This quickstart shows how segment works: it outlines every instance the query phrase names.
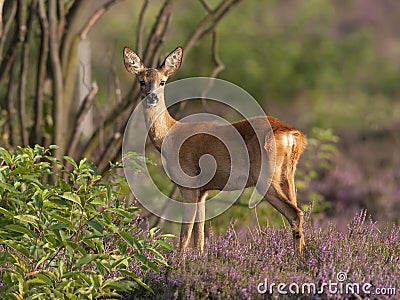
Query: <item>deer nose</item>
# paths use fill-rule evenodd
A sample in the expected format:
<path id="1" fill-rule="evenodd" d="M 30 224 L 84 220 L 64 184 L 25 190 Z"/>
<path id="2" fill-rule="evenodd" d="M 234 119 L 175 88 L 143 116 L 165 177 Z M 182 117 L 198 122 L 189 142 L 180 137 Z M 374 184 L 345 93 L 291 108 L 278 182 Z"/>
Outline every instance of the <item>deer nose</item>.
<path id="1" fill-rule="evenodd" d="M 154 92 L 149 92 L 148 94 L 147 92 L 146 100 L 147 104 L 152 106 L 156 105 L 156 104 L 158 101 L 158 97 L 156 93 Z"/>
<path id="2" fill-rule="evenodd" d="M 153 100 L 156 101 L 158 100 L 158 97 L 156 93 L 154 92 L 148 92 L 147 94 L 147 98 L 148 97 Z"/>

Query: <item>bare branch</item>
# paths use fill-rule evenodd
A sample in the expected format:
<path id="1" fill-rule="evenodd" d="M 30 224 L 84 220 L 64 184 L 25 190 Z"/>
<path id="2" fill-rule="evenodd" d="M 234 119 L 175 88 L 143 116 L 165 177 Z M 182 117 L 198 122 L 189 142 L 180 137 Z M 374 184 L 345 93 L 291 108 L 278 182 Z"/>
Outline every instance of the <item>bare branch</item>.
<path id="1" fill-rule="evenodd" d="M 177 196 L 178 192 L 178 187 L 175 183 L 168 196 L 170 198 L 168 199 L 173 199 Z M 155 222 L 153 227 L 157 227 L 160 228 L 163 224 L 165 222 L 165 218 L 164 218 L 161 216 L 157 216 L 157 218 Z M 166 201 L 164 205 L 161 210 L 161 212 L 166 214 L 169 207 L 171 203 L 170 201 Z"/>
<path id="2" fill-rule="evenodd" d="M 113 5 L 123 0 L 110 0 L 101 6 L 92 14 L 83 27 L 80 33 L 80 37 L 82 40 L 86 39 L 86 38 L 88 34 L 91 29 L 100 18 L 100 17 L 104 15 L 107 10 Z"/>
<path id="3" fill-rule="evenodd" d="M 39 60 L 38 65 L 37 76 L 36 93 L 34 109 L 34 127 L 31 133 L 30 144 L 42 144 L 43 117 L 43 112 L 44 90 L 46 75 L 46 66 L 48 57 L 49 47 L 49 26 L 47 17 L 46 12 L 44 0 L 39 0 L 38 11 L 39 22 L 41 29 L 41 38 Z"/>
<path id="4" fill-rule="evenodd" d="M 9 140 L 10 145 L 14 146 L 18 144 L 17 143 L 15 135 L 15 131 L 16 131 L 14 127 L 15 123 L 15 119 L 16 111 L 13 99 L 15 98 L 16 93 L 17 89 L 17 85 L 14 80 L 13 75 L 14 71 L 15 61 L 13 60 L 10 67 L 8 86 L 7 95 L 7 111 L 8 115 L 9 135 Z"/>
<path id="5" fill-rule="evenodd" d="M 138 20 L 137 31 L 137 37 L 136 46 L 137 54 L 141 57 L 143 56 L 143 52 L 142 54 L 143 48 L 143 32 L 144 16 L 148 6 L 149 0 L 144 0 L 143 3 L 139 16 Z"/>
<path id="6" fill-rule="evenodd" d="M 155 45 L 154 52 L 152 56 L 151 63 L 152 66 L 158 66 L 159 62 L 160 64 L 161 46 L 165 40 L 165 36 L 168 30 L 170 23 L 171 18 L 171 14 L 172 13 L 168 12 L 167 18 L 159 38 Z"/>
<path id="7" fill-rule="evenodd" d="M 212 11 L 212 13 L 207 16 L 201 21 L 185 44 L 184 50 L 187 55 L 190 51 L 195 45 L 199 40 L 209 33 L 213 31 L 213 30 L 218 24 L 226 14 L 226 13 L 242 0 L 223 0 L 217 8 Z"/>
<path id="8" fill-rule="evenodd" d="M 219 48 L 218 37 L 216 29 L 215 28 L 213 32 L 212 43 L 212 56 L 213 62 L 215 65 L 216 66 L 212 72 L 210 76 L 211 77 L 216 77 L 220 72 L 224 70 L 225 67 L 219 56 Z"/>
<path id="9" fill-rule="evenodd" d="M 214 78 L 222 71 L 225 67 L 220 58 L 218 52 L 218 38 L 216 29 L 214 29 L 212 39 L 212 58 L 213 62 L 215 65 L 215 67 L 210 75 L 211 78 Z M 214 83 L 215 82 L 211 79 L 210 78 L 208 85 L 207 86 L 202 93 L 202 104 L 206 109 L 208 103 L 205 99 L 207 94 L 212 87 Z M 184 103 L 186 102 L 180 102 L 182 103 L 180 104 Z"/>
<path id="10" fill-rule="evenodd" d="M 19 105 L 19 117 L 21 136 L 21 142 L 23 146 L 28 145 L 28 134 L 26 120 L 27 122 L 26 107 L 26 91 L 27 79 L 29 63 L 29 34 L 32 28 L 31 23 L 32 25 L 33 16 L 36 11 L 38 0 L 31 1 L 31 3 L 29 16 L 27 22 L 23 19 L 19 20 L 23 22 L 19 27 L 22 32 L 20 34 L 20 41 L 23 43 L 21 57 L 20 74 Z M 24 15 L 28 7 L 27 5 L 22 9 Z"/>
<path id="11" fill-rule="evenodd" d="M 89 110 L 98 91 L 98 86 L 96 82 L 93 82 L 87 95 L 84 99 L 78 112 L 76 121 L 73 127 L 73 130 L 70 141 L 68 144 L 68 148 L 66 152 L 69 156 L 74 157 L 76 158 L 75 151 L 79 140 L 79 136 L 81 132 L 82 126 L 84 119 L 89 111 Z"/>
<path id="12" fill-rule="evenodd" d="M 143 56 L 143 60 L 144 64 L 149 65 L 154 59 L 154 54 L 160 39 L 161 39 L 163 32 L 165 32 L 166 24 L 169 18 L 172 5 L 175 0 L 165 0 L 165 1 L 159 13 L 156 21 L 153 27 L 145 49 Z"/>
<path id="13" fill-rule="evenodd" d="M 211 13 L 212 11 L 211 7 L 207 4 L 206 0 L 199 0 L 202 5 L 206 10 L 208 13 Z"/>
<path id="14" fill-rule="evenodd" d="M 64 31 L 64 35 L 62 39 L 62 43 L 61 47 L 62 51 L 61 58 L 63 70 L 63 74 L 65 77 L 67 70 L 67 64 L 69 64 L 69 59 L 71 48 L 71 44 L 75 35 L 77 23 L 79 22 L 82 12 L 85 11 L 85 5 L 88 5 L 89 1 L 79 0 L 75 0 L 72 5 L 69 9 L 66 16 L 66 20 L 68 29 Z"/>
<path id="15" fill-rule="evenodd" d="M 61 63 L 59 55 L 58 56 L 59 50 L 58 23 L 57 14 L 57 5 L 56 0 L 49 0 L 49 10 L 48 14 L 49 26 L 50 56 L 51 66 L 53 76 L 54 104 L 54 116 L 53 114 L 54 126 L 53 139 L 54 143 L 62 147 L 56 151 L 56 157 L 60 159 L 62 155 L 62 153 L 65 143 L 65 139 L 67 128 L 65 111 L 66 107 L 63 107 L 63 79 Z"/>
<path id="16" fill-rule="evenodd" d="M 119 132 L 114 132 L 114 133 L 108 143 L 104 149 L 103 153 L 101 153 L 100 157 L 96 164 L 98 168 L 100 174 L 104 173 L 107 169 L 109 165 L 110 157 L 114 157 L 116 153 L 118 155 L 119 155 L 121 147 L 122 147 L 123 135 Z"/>
<path id="17" fill-rule="evenodd" d="M 8 33 L 15 18 L 15 17 L 17 10 L 17 1 L 13 1 L 12 4 L 8 18 L 5 23 L 2 29 L 2 34 L 0 34 L 0 57 L 2 57 L 3 50 L 7 39 Z"/>
<path id="18" fill-rule="evenodd" d="M 2 19 L 3 14 L 4 0 L 0 0 L 0 36 L 2 36 L 3 32 L 3 17 Z"/>

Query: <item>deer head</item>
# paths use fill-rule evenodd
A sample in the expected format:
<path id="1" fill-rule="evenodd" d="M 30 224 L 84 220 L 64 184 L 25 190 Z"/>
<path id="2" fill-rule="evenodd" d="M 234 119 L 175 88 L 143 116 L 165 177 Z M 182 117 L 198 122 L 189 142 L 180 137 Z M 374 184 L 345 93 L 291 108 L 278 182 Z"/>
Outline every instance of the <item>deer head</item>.
<path id="1" fill-rule="evenodd" d="M 141 93 L 145 98 L 147 106 L 156 106 L 160 101 L 164 101 L 164 86 L 169 76 L 173 75 L 180 67 L 183 55 L 183 49 L 179 46 L 167 56 L 158 69 L 145 67 L 139 56 L 129 48 L 125 47 L 123 51 L 124 61 L 124 65 L 129 72 L 135 75 L 140 85 Z"/>

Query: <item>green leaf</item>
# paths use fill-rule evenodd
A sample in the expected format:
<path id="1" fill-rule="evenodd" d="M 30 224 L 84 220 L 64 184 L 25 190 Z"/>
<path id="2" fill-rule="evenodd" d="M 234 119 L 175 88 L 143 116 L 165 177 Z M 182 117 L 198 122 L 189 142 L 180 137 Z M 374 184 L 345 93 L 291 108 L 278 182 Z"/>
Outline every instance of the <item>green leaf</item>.
<path id="1" fill-rule="evenodd" d="M 140 277 L 135 274 L 135 273 L 125 270 L 119 270 L 120 273 L 127 276 L 131 278 L 141 286 L 144 288 L 148 291 L 154 294 L 154 293 L 153 289 L 143 282 Z"/>
<path id="2" fill-rule="evenodd" d="M 19 220 L 23 222 L 29 223 L 36 226 L 37 224 L 38 218 L 36 216 L 30 215 L 17 215 L 19 216 L 14 216 L 14 218 Z"/>
<path id="3" fill-rule="evenodd" d="M 14 224 L 12 224 L 4 226 L 6 229 L 11 231 L 18 232 L 24 234 L 26 234 L 31 237 L 35 237 L 35 236 L 34 232 L 22 226 Z"/>
<path id="4" fill-rule="evenodd" d="M 82 208 L 81 201 L 79 197 L 79 196 L 74 193 L 69 192 L 65 192 L 61 197 L 70 201 L 77 204 Z"/>
<path id="5" fill-rule="evenodd" d="M 13 214 L 4 208 L 2 207 L 0 207 L 0 213 L 4 215 L 5 216 L 9 217 L 13 217 Z"/>
<path id="6" fill-rule="evenodd" d="M 133 239 L 132 235 L 128 234 L 130 233 L 119 231 L 118 233 L 120 237 L 130 245 L 130 246 L 135 247 L 134 239 Z"/>
<path id="7" fill-rule="evenodd" d="M 5 149 L 1 147 L 0 148 L 0 158 L 2 158 L 6 163 L 10 165 L 13 162 L 12 157 L 10 153 L 10 152 Z"/>
<path id="8" fill-rule="evenodd" d="M 10 192 L 14 193 L 18 193 L 18 190 L 12 185 L 7 183 L 1 182 L 0 183 L 0 189 L 7 190 Z"/>
<path id="9" fill-rule="evenodd" d="M 78 169 L 78 166 L 74 160 L 74 159 L 68 156 L 64 156 L 63 158 L 71 164 L 74 168 L 74 169 Z"/>
<path id="10" fill-rule="evenodd" d="M 153 227 L 155 228 L 151 228 L 149 231 L 149 235 L 152 236 L 153 236 L 161 229 L 157 227 Z"/>
<path id="11" fill-rule="evenodd" d="M 146 250 L 154 254 L 155 255 L 159 258 L 163 260 L 164 258 L 162 254 L 156 250 L 150 247 L 146 247 Z"/>
<path id="12" fill-rule="evenodd" d="M 78 269 L 84 265 L 86 265 L 93 261 L 94 260 L 95 260 L 100 256 L 97 254 L 88 254 L 84 255 L 76 261 L 73 267 L 73 269 L 74 271 Z"/>
<path id="13" fill-rule="evenodd" d="M 102 234 L 103 232 L 103 226 L 98 222 L 94 220 L 90 220 L 89 222 L 88 220 L 88 225 L 94 229 L 98 232 Z"/>
<path id="14" fill-rule="evenodd" d="M 162 240 L 158 240 L 155 242 L 163 248 L 161 249 L 168 250 L 174 250 L 175 248 L 175 247 L 167 242 L 166 242 Z"/>

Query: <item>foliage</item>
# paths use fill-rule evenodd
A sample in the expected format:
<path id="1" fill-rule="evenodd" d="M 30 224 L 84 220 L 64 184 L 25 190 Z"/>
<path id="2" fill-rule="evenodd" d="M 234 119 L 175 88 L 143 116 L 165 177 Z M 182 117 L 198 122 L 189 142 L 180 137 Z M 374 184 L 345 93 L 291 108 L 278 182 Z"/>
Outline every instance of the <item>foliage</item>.
<path id="1" fill-rule="evenodd" d="M 318 192 L 312 184 L 315 181 L 323 177 L 326 172 L 331 168 L 333 159 L 338 152 L 337 146 L 338 138 L 331 129 L 326 129 L 317 127 L 313 127 L 307 139 L 308 144 L 299 167 L 296 177 L 296 186 L 298 189 L 298 198 L 302 205 L 302 210 L 308 210 L 311 204 L 313 209 L 313 213 L 319 213 L 330 207 L 330 203 L 326 201 L 323 194 Z"/>
<path id="2" fill-rule="evenodd" d="M 205 246 L 205 254 L 201 255 L 193 250 L 188 250 L 185 263 L 180 263 L 175 253 L 171 253 L 169 258 L 174 269 L 162 268 L 161 273 L 155 272 L 148 273 L 146 278 L 156 286 L 155 297 L 143 290 L 141 294 L 131 294 L 131 299 L 153 298 L 161 299 L 292 299 L 297 296 L 303 299 L 333 299 L 374 297 L 377 288 L 385 288 L 388 298 L 399 296 L 398 285 L 400 259 L 398 254 L 400 250 L 400 227 L 392 225 L 380 231 L 374 222 L 366 220 L 366 211 L 362 211 L 349 223 L 347 233 L 338 232 L 333 225 L 326 230 L 306 226 L 306 249 L 304 255 L 299 257 L 293 254 L 292 239 L 289 229 L 279 228 L 255 228 L 237 232 L 231 226 L 225 234 L 216 236 L 211 231 Z M 343 283 L 370 284 L 369 292 L 373 293 L 369 295 L 360 290 L 358 294 L 339 293 L 331 292 L 326 286 L 322 294 L 314 294 L 306 289 L 304 293 L 300 292 L 303 283 L 315 284 L 317 291 L 321 289 L 323 283 L 339 283 L 337 277 L 344 272 L 347 277 Z M 267 279 L 268 284 L 275 283 L 272 294 L 259 294 L 256 287 Z M 288 287 L 293 282 L 301 288 L 299 294 L 293 295 L 288 291 Z M 287 295 L 279 294 L 276 287 L 280 283 L 286 284 Z M 397 295 L 395 290 L 389 288 L 397 288 Z"/>
<path id="3" fill-rule="evenodd" d="M 47 149 L 37 145 L 33 148 L 25 147 L 12 152 L 0 147 L 0 215 L 0 248 L 1 284 L 0 297 L 7 299 L 91 299 L 109 297 L 116 298 L 123 291 L 141 286 L 150 292 L 152 291 L 137 274 L 136 268 L 140 268 L 144 272 L 149 269 L 158 272 L 160 265 L 169 266 L 160 251 L 164 249 L 173 249 L 166 241 L 167 235 L 161 235 L 156 227 L 146 231 L 140 228 L 140 220 L 137 215 L 138 208 L 125 206 L 120 196 L 126 185 L 122 177 L 113 172 L 108 173 L 108 181 L 99 174 L 95 166 L 86 159 L 76 162 L 71 158 L 66 156 L 64 165 L 49 152 L 57 147 L 53 146 Z M 113 168 L 119 168 L 121 164 L 114 164 Z"/>

